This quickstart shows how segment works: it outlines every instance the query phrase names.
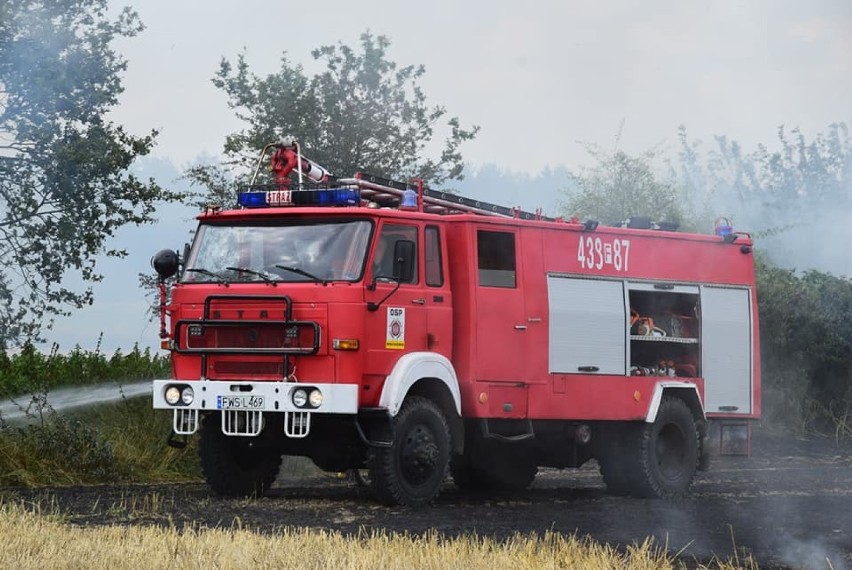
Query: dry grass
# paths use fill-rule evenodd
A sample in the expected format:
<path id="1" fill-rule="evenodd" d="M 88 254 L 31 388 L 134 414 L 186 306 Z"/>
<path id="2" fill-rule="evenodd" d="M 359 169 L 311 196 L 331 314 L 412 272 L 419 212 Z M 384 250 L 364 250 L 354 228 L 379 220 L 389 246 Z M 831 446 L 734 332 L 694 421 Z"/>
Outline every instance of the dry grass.
<path id="1" fill-rule="evenodd" d="M 228 530 L 203 528 L 178 531 L 174 529 L 154 527 L 97 527 L 83 528 L 63 523 L 60 516 L 41 512 L 39 505 L 26 509 L 18 504 L 0 504 L 0 533 L 5 547 L 0 550 L 0 568 L 230 568 L 263 567 L 356 569 L 395 568 L 536 569 L 559 568 L 609 569 L 613 568 L 662 569 L 679 567 L 680 563 L 649 539 L 622 552 L 589 540 L 547 532 L 544 537 L 518 536 L 504 543 L 479 537 L 447 539 L 434 532 L 424 537 L 365 531 L 359 538 L 347 538 L 335 532 L 283 528 L 274 534 L 259 534 L 237 527 Z M 740 564 L 718 563 L 712 567 L 735 568 Z M 750 560 L 745 567 L 754 568 Z"/>

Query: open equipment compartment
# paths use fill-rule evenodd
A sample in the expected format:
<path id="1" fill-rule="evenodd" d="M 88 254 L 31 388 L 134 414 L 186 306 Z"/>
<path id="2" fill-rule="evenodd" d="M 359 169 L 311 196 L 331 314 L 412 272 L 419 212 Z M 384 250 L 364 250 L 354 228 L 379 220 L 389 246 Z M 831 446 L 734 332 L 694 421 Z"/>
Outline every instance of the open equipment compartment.
<path id="1" fill-rule="evenodd" d="M 699 287 L 694 285 L 678 285 L 667 283 L 628 283 L 629 326 L 630 374 L 641 376 L 699 377 L 702 373 L 701 360 L 701 340 Z"/>

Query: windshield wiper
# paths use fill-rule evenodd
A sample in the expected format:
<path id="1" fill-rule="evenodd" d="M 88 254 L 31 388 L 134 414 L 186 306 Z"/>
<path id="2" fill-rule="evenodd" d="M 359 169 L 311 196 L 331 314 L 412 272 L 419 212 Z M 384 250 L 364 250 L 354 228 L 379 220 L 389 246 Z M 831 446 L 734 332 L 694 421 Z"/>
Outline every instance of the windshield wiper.
<path id="1" fill-rule="evenodd" d="M 197 273 L 211 277 L 213 277 L 217 282 L 221 284 L 228 285 L 230 281 L 221 275 L 212 271 L 202 268 L 187 268 L 186 271 L 188 272 Z"/>
<path id="2" fill-rule="evenodd" d="M 320 278 L 300 268 L 287 266 L 276 264 L 275 267 L 284 270 L 292 272 L 309 278 L 324 285 L 328 284 L 327 280 Z"/>
<path id="3" fill-rule="evenodd" d="M 260 277 L 263 281 L 267 283 L 276 284 L 276 281 L 271 278 L 266 272 L 254 270 L 249 268 L 237 267 L 229 267 L 224 268 L 227 270 L 234 271 L 240 273 L 246 273 Z"/>

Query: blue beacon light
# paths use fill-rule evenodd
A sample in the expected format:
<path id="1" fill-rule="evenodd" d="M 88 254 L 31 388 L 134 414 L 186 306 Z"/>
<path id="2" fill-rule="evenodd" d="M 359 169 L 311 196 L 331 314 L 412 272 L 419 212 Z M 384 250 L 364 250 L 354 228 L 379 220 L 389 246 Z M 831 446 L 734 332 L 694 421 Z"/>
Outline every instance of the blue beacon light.
<path id="1" fill-rule="evenodd" d="M 338 188 L 334 189 L 310 190 L 293 190 L 241 192 L 238 199 L 239 205 L 245 208 L 259 208 L 285 206 L 352 206 L 360 204 L 360 191 L 355 188 Z"/>
<path id="2" fill-rule="evenodd" d="M 714 227 L 714 234 L 721 236 L 727 236 L 733 234 L 733 229 L 731 224 L 729 220 L 724 217 L 720 217 L 715 220 Z"/>
<path id="3" fill-rule="evenodd" d="M 239 195 L 239 205 L 245 208 L 250 208 L 267 207 L 267 199 L 266 192 L 241 192 Z"/>
<path id="4" fill-rule="evenodd" d="M 417 192 L 414 190 L 409 188 L 403 192 L 400 207 L 402 208 L 406 208 L 417 209 Z"/>

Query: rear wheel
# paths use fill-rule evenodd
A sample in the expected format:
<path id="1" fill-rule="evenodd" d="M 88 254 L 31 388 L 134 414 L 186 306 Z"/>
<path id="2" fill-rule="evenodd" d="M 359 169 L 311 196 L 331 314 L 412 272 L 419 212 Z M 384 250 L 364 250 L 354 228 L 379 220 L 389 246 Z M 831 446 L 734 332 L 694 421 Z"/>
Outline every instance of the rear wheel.
<path id="1" fill-rule="evenodd" d="M 653 497 L 667 499 L 679 498 L 686 494 L 693 480 L 699 460 L 699 444 L 696 423 L 691 411 L 683 400 L 672 397 L 664 397 L 660 404 L 655 422 L 651 424 L 644 423 L 626 426 L 621 434 L 614 432 L 611 441 L 600 457 L 601 471 L 608 489 L 615 494 L 628 494 L 643 497 Z"/>
<path id="2" fill-rule="evenodd" d="M 202 471 L 208 484 L 213 491 L 224 496 L 262 496 L 268 491 L 277 476 L 282 459 L 281 451 L 263 442 L 264 434 L 253 438 L 230 436 L 222 434 L 218 413 L 206 417 L 201 432 L 199 447 Z"/>
<path id="3" fill-rule="evenodd" d="M 699 449 L 697 428 L 691 411 L 683 400 L 671 397 L 664 397 L 659 408 L 656 420 L 652 425 L 646 426 L 640 439 L 640 468 L 641 478 L 637 487 L 638 493 L 643 496 L 666 498 L 677 498 L 683 496 L 688 490 L 696 473 Z"/>
<path id="4" fill-rule="evenodd" d="M 387 448 L 373 448 L 368 459 L 369 482 L 375 494 L 383 503 L 391 505 L 421 506 L 430 503 L 437 497 L 448 470 L 450 450 L 450 434 L 446 419 L 440 408 L 431 400 L 417 396 L 409 396 L 393 421 L 392 445 Z"/>

